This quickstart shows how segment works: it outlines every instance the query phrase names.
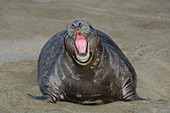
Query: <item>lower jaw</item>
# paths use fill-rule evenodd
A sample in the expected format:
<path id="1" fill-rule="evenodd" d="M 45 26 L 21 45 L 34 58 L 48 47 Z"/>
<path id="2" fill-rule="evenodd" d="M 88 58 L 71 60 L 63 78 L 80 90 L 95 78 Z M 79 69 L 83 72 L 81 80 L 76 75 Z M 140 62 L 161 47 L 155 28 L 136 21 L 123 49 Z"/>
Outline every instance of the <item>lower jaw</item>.
<path id="1" fill-rule="evenodd" d="M 92 51 L 89 51 L 86 56 L 80 56 L 79 57 L 77 53 L 76 56 L 75 60 L 77 64 L 84 66 L 88 65 L 92 60 L 93 56 Z M 82 58 L 84 57 L 84 59 Z M 81 57 L 81 58 L 80 59 L 80 57 Z"/>

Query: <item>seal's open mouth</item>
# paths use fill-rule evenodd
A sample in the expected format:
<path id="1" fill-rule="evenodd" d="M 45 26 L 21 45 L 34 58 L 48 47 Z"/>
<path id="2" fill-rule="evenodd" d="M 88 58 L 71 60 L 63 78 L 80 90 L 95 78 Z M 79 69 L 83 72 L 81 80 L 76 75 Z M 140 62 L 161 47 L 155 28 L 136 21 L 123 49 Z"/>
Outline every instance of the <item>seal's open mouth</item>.
<path id="1" fill-rule="evenodd" d="M 81 63 L 86 63 L 85 64 L 88 63 L 88 62 L 90 58 L 91 54 L 90 55 L 89 45 L 86 39 L 83 35 L 81 31 L 77 31 L 75 43 L 76 51 L 75 50 L 76 54 L 75 52 L 76 56 L 77 59 L 79 64 Z M 83 64 L 81 64 L 82 66 Z"/>
<path id="2" fill-rule="evenodd" d="M 82 34 L 81 31 L 77 31 L 77 34 L 75 44 L 77 49 L 80 55 L 81 54 L 88 52 L 86 51 L 87 49 L 87 42 L 85 38 Z"/>

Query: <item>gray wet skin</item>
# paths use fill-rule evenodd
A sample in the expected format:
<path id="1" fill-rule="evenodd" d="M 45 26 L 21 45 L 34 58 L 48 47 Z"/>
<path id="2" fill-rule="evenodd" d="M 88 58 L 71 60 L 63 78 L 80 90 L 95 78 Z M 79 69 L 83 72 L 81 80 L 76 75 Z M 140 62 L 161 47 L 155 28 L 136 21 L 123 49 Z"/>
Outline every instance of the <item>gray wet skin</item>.
<path id="1" fill-rule="evenodd" d="M 66 101 L 84 104 L 102 103 L 115 101 L 119 100 L 128 101 L 135 100 L 139 100 L 143 99 L 137 96 L 136 90 L 137 80 L 135 70 L 126 57 L 116 44 L 112 40 L 109 36 L 100 31 L 95 29 L 84 21 L 82 20 L 73 20 L 67 29 L 58 33 L 47 42 L 43 48 L 40 54 L 38 62 L 38 84 L 43 95 L 44 96 L 34 96 L 28 95 L 32 98 L 43 101 L 54 103 L 58 101 Z M 86 53 L 81 54 L 77 50 L 75 44 L 76 32 L 79 30 L 85 38 L 87 42 L 87 46 Z"/>

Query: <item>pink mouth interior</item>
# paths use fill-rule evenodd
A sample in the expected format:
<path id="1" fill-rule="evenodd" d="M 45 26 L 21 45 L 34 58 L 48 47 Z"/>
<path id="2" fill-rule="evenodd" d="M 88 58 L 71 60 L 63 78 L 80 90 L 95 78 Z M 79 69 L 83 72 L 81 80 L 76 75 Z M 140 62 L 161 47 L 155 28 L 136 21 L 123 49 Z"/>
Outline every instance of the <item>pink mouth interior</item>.
<path id="1" fill-rule="evenodd" d="M 77 31 L 76 41 L 75 42 L 77 50 L 78 48 L 79 53 L 86 53 L 87 43 L 86 39 L 85 38 L 82 34 L 81 31 Z"/>

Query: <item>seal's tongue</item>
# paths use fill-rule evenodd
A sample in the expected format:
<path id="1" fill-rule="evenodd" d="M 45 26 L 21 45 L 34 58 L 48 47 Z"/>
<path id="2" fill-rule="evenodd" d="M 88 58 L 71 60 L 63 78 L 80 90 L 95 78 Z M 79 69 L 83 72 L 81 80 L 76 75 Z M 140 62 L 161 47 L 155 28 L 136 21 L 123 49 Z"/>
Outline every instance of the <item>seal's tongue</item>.
<path id="1" fill-rule="evenodd" d="M 85 38 L 82 34 L 81 31 L 77 31 L 76 41 L 75 42 L 77 50 L 78 48 L 79 53 L 86 53 L 87 43 L 86 39 Z"/>

